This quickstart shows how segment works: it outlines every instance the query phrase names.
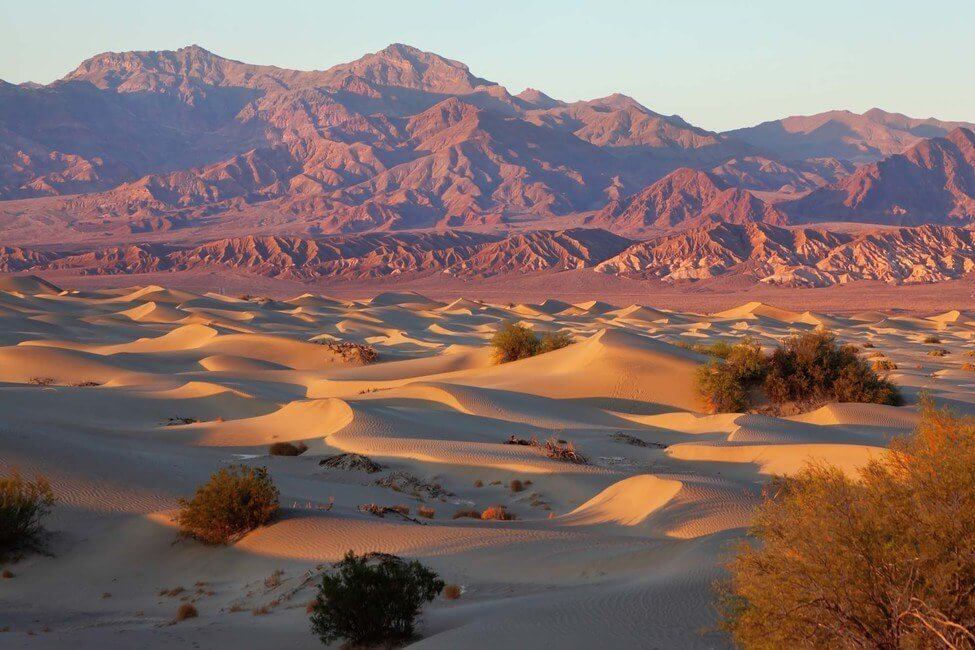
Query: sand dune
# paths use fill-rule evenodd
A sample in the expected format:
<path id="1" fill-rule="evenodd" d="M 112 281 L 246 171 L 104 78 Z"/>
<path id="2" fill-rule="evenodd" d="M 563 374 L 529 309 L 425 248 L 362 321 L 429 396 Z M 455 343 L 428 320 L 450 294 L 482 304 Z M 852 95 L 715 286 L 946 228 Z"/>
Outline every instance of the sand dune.
<path id="1" fill-rule="evenodd" d="M 77 293 L 31 278 L 5 278 L 0 286 L 0 381 L 0 463 L 49 475 L 60 500 L 48 525 L 55 532 L 53 556 L 29 556 L 14 567 L 17 578 L 0 586 L 6 625 L 33 647 L 64 647 L 78 642 L 106 647 L 319 647 L 307 632 L 303 604 L 313 593 L 300 582 L 350 549 L 416 556 L 465 589 L 459 600 L 428 605 L 418 647 L 522 647 L 526 639 L 561 647 L 720 647 L 725 641 L 699 632 L 714 623 L 711 588 L 729 543 L 742 537 L 769 475 L 796 472 L 809 460 L 825 460 L 852 472 L 917 423 L 916 408 L 834 403 L 786 419 L 751 413 L 703 414 L 692 384 L 705 357 L 667 342 L 713 343 L 751 336 L 767 347 L 799 328 L 830 327 L 844 340 L 897 362 L 893 376 L 912 402 L 923 388 L 938 401 L 975 412 L 975 374 L 962 369 L 975 327 L 963 309 L 919 318 L 881 313 L 846 315 L 793 311 L 755 302 L 708 316 L 635 305 L 619 308 L 596 300 L 507 306 L 457 299 L 442 303 L 411 292 L 384 293 L 368 300 L 348 301 L 307 294 L 287 300 L 240 299 L 153 286 Z M 173 509 L 216 469 L 234 461 L 267 466 L 281 491 L 282 518 L 227 549 L 174 541 Z M 576 342 L 567 348 L 498 366 L 488 343 L 501 320 L 516 320 L 537 331 L 566 330 Z M 160 588 L 206 582 L 212 595 L 199 595 L 200 619 L 168 626 L 178 602 L 158 595 Z M 436 516 L 421 523 L 361 513 L 359 504 L 431 506 Z M 375 474 L 319 466 L 318 460 L 337 453 L 364 454 L 384 468 Z M 555 459 L 540 445 L 505 444 L 511 438 L 572 441 L 587 463 Z M 263 581 L 276 568 L 297 591 L 261 616 L 233 612 L 267 605 L 278 597 Z M 320 342 L 372 344 L 380 362 L 362 365 Z M 499 503 L 518 517 L 508 522 L 451 518 L 455 510 L 480 510 Z M 268 456 L 270 443 L 301 441 L 309 450 L 297 458 Z M 931 357 L 923 337 L 937 331 L 948 355 Z M 406 478 L 413 482 L 399 491 L 379 483 Z M 65 595 L 65 579 L 79 586 L 80 595 Z"/>

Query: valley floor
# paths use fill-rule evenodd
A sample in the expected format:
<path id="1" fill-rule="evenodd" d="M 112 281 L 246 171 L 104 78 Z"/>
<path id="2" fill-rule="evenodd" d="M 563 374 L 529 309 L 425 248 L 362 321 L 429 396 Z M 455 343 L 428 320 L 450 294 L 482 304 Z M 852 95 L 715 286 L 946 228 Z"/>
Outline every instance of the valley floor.
<path id="1" fill-rule="evenodd" d="M 743 537 L 763 485 L 772 474 L 793 472 L 811 458 L 825 459 L 851 471 L 914 426 L 920 390 L 964 413 L 975 413 L 975 373 L 962 367 L 975 347 L 975 313 L 947 309 L 971 304 L 971 284 L 953 283 L 950 290 L 907 287 L 901 306 L 923 314 L 877 310 L 887 293 L 875 286 L 830 313 L 773 307 L 757 302 L 703 309 L 695 292 L 634 290 L 632 301 L 568 301 L 567 281 L 471 285 L 472 294 L 501 300 L 441 300 L 404 290 L 368 293 L 370 298 L 323 297 L 303 286 L 240 283 L 226 292 L 280 295 L 279 299 L 255 301 L 187 290 L 194 284 L 112 288 L 106 278 L 80 278 L 81 291 L 63 291 L 38 279 L 0 277 L 0 469 L 49 476 L 59 501 L 48 521 L 50 550 L 7 566 L 15 575 L 0 585 L 0 646 L 14 648 L 322 647 L 312 635 L 305 609 L 320 570 L 350 550 L 388 552 L 419 559 L 464 591 L 458 600 L 437 599 L 426 608 L 416 648 L 591 647 L 722 648 L 728 641 L 716 632 L 712 588 L 731 546 Z M 732 340 L 748 334 L 769 347 L 794 331 L 820 327 L 893 360 L 907 407 L 833 403 L 803 415 L 782 419 L 750 414 L 701 415 L 693 387 L 694 371 L 706 358 L 674 344 Z M 171 518 L 177 503 L 219 467 L 238 462 L 267 466 L 281 491 L 282 517 L 226 549 L 177 540 Z M 570 332 L 577 342 L 563 349 L 501 366 L 493 365 L 488 341 L 503 319 Z M 590 461 L 585 465 L 552 460 L 537 447 L 502 444 L 509 436 L 571 439 Z M 353 367 L 312 338 L 367 343 L 379 351 L 380 363 Z M 359 512 L 359 504 L 432 506 L 436 516 L 421 523 Z M 321 467 L 320 458 L 339 453 L 365 454 L 384 467 L 376 474 Z M 518 517 L 510 522 L 452 519 L 455 511 L 501 504 Z M 310 449 L 300 457 L 269 457 L 270 442 L 304 442 Z M 200 617 L 174 624 L 173 616 L 183 600 L 193 600 Z M 396 491 L 376 482 L 406 481 L 417 478 L 420 490 Z M 422 489 L 435 483 L 447 492 L 438 494 Z M 196 278 L 218 288 L 222 278 Z"/>

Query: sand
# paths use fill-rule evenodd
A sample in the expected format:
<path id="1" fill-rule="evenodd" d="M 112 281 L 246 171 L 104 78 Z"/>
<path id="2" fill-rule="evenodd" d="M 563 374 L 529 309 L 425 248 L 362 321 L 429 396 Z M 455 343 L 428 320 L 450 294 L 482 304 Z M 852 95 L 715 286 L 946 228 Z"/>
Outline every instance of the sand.
<path id="1" fill-rule="evenodd" d="M 158 286 L 69 291 L 33 278 L 5 278 L 0 287 L 0 467 L 49 476 L 59 500 L 48 522 L 50 555 L 33 554 L 9 566 L 16 576 L 0 583 L 0 646 L 14 648 L 321 647 L 310 633 L 305 609 L 317 571 L 349 550 L 389 552 L 420 559 L 464 591 L 459 600 L 436 600 L 425 608 L 417 648 L 561 647 L 726 647 L 727 641 L 715 631 L 712 587 L 731 543 L 743 537 L 764 484 L 772 474 L 795 472 L 811 459 L 826 460 L 852 472 L 914 426 L 920 390 L 964 412 L 975 412 L 975 372 L 962 369 L 975 345 L 975 318 L 969 310 L 947 310 L 910 316 L 873 310 L 848 315 L 792 310 L 753 301 L 709 315 L 593 300 L 490 304 L 464 298 L 443 302 L 406 290 L 356 300 L 307 294 L 261 303 Z M 898 364 L 890 376 L 904 388 L 906 407 L 834 403 L 787 419 L 748 414 L 703 415 L 693 389 L 693 374 L 705 358 L 672 343 L 729 341 L 746 334 L 768 347 L 786 335 L 822 325 Z M 281 491 L 281 518 L 225 549 L 177 539 L 171 519 L 179 497 L 187 496 L 217 468 L 237 461 L 267 466 Z M 543 330 L 565 329 L 577 342 L 568 348 L 501 366 L 493 365 L 488 342 L 496 325 L 507 318 Z M 538 447 L 502 444 L 509 436 L 571 439 L 591 462 L 575 465 L 548 458 Z M 363 503 L 434 507 L 436 516 L 423 524 L 358 512 Z M 365 454 L 385 467 L 379 475 L 319 467 L 321 457 L 342 452 Z M 315 340 L 367 343 L 377 348 L 381 362 L 355 366 Z M 399 492 L 376 484 L 377 479 L 405 472 L 449 492 L 440 496 Z M 509 523 L 450 518 L 456 510 L 503 504 L 518 517 Z M 310 449 L 297 458 L 269 457 L 269 443 L 303 441 Z M 193 600 L 201 616 L 173 625 L 173 616 L 183 599 Z M 281 585 L 265 585 L 266 576 L 282 570 Z M 627 445 L 619 434 L 643 440 L 648 446 Z M 944 358 L 925 354 L 935 346 L 950 351 Z M 938 346 L 922 342 L 932 331 L 942 339 Z M 508 489 L 513 478 L 527 484 L 522 492 Z M 159 593 L 183 586 L 176 597 Z"/>

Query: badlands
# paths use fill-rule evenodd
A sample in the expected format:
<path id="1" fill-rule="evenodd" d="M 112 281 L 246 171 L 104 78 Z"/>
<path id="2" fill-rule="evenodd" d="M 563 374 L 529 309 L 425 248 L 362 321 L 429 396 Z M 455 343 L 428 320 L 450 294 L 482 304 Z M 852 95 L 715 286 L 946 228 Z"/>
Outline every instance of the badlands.
<path id="1" fill-rule="evenodd" d="M 915 425 L 921 391 L 961 413 L 975 413 L 975 374 L 965 365 L 975 347 L 975 313 L 797 312 L 755 302 L 710 314 L 591 302 L 523 304 L 433 300 L 413 292 L 388 292 L 359 300 L 305 294 L 289 299 L 239 298 L 156 286 L 66 290 L 33 276 L 0 278 L 0 465 L 49 478 L 56 496 L 46 550 L 5 566 L 14 576 L 0 581 L 0 644 L 5 648 L 318 648 L 305 612 L 320 571 L 349 551 L 391 553 L 420 560 L 462 590 L 459 599 L 438 598 L 425 607 L 416 648 L 591 647 L 714 648 L 729 645 L 717 630 L 712 587 L 733 544 L 743 538 L 763 486 L 772 475 L 792 473 L 812 459 L 823 459 L 851 471 Z M 769 348 L 790 334 L 821 327 L 896 365 L 889 375 L 906 397 L 903 408 L 836 402 L 789 418 L 737 413 L 704 414 L 694 388 L 694 370 L 707 360 L 689 347 L 749 336 Z M 178 538 L 172 519 L 179 497 L 187 497 L 216 470 L 233 463 L 266 466 L 281 492 L 281 516 L 226 548 Z M 565 331 L 576 341 L 566 348 L 502 365 L 494 364 L 489 340 L 500 323 L 511 320 L 541 331 Z M 554 437 L 571 441 L 588 460 L 583 465 L 549 458 L 539 446 L 504 444 L 509 438 Z M 382 467 L 374 473 L 319 464 L 337 454 L 362 454 Z M 325 342 L 359 342 L 378 351 L 378 362 L 360 365 Z M 499 505 L 516 515 L 510 522 L 452 518 L 455 512 Z M 431 519 L 359 511 L 363 504 L 433 508 Z M 268 456 L 268 446 L 277 442 L 305 443 L 309 450 L 297 457 Z M 176 623 L 173 616 L 183 602 L 193 602 L 200 616 Z"/>

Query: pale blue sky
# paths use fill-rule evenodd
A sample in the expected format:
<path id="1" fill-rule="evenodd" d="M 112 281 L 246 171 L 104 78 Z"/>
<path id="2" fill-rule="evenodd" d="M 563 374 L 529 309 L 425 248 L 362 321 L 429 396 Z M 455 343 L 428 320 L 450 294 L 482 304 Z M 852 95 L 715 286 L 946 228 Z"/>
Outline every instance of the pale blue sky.
<path id="1" fill-rule="evenodd" d="M 475 74 L 503 84 L 514 94 L 531 85 L 563 100 L 587 99 L 622 91 L 661 113 L 675 113 L 704 128 L 723 130 L 793 114 L 807 114 L 835 108 L 863 111 L 875 106 L 916 116 L 975 121 L 975 0 L 868 0 L 768 1 L 700 0 L 641 2 L 618 0 L 595 2 L 549 1 L 439 2 L 415 0 L 342 2 L 277 0 L 144 1 L 100 0 L 68 2 L 0 0 L 0 80 L 51 82 L 93 54 L 104 51 L 168 49 L 195 43 L 229 58 L 301 69 L 319 69 L 356 58 L 393 42 L 403 42 L 465 62 Z"/>

